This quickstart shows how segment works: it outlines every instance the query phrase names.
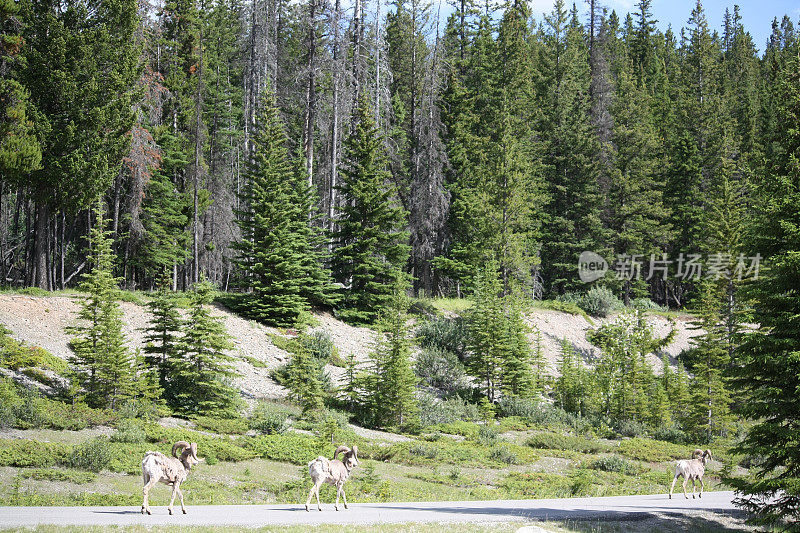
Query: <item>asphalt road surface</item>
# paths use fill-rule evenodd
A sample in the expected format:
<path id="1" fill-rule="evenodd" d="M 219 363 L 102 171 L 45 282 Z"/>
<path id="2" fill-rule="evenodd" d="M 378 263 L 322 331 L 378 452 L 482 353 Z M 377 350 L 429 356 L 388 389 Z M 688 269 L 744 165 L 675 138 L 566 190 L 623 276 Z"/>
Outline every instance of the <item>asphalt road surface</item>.
<path id="1" fill-rule="evenodd" d="M 634 520 L 656 513 L 662 514 L 687 515 L 697 511 L 729 512 L 735 510 L 732 503 L 733 493 L 728 491 L 706 492 L 702 499 L 684 499 L 683 494 L 675 494 L 671 501 L 665 495 L 628 496 L 560 499 L 479 501 L 469 502 L 350 503 L 350 509 L 336 512 L 330 503 L 323 504 L 323 511 L 306 512 L 303 505 L 254 505 L 188 506 L 186 515 L 181 514 L 179 505 L 175 506 L 175 515 L 168 515 L 166 507 L 151 506 L 152 516 L 141 515 L 139 507 L 0 507 L 0 527 L 9 528 L 48 524 L 84 526 L 89 525 L 155 525 L 254 526 L 312 524 L 368 524 L 418 522 L 422 523 L 443 522 L 497 522 L 581 519 Z"/>

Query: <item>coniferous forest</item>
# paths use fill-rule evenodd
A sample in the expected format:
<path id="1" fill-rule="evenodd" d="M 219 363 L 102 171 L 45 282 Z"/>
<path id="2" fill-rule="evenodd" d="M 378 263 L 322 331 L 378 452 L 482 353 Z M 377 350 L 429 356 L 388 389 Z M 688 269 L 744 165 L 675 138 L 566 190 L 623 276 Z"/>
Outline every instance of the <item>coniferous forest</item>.
<path id="1" fill-rule="evenodd" d="M 700 1 L 687 6 L 684 27 L 659 29 L 649 0 L 639 0 L 630 14 L 587 0 L 588 14 L 558 0 L 549 15 L 534 17 L 526 0 L 503 3 L 458 0 L 447 10 L 430 0 L 330 0 L 0 0 L 0 287 L 57 290 L 79 287 L 89 294 L 72 347 L 78 369 L 104 363 L 105 374 L 77 373 L 86 401 L 151 394 L 141 387 L 173 392 L 165 400 L 179 412 L 207 409 L 236 410 L 235 394 L 223 381 L 228 338 L 206 309 L 216 287 L 237 312 L 271 326 L 293 327 L 312 309 L 323 309 L 350 323 L 375 325 L 387 335 L 375 355 L 373 379 L 395 380 L 398 387 L 375 388 L 359 408 L 399 428 L 417 417 L 405 312 L 427 297 L 472 298 L 475 303 L 469 324 L 466 369 L 475 378 L 487 414 L 502 397 L 531 397 L 549 390 L 556 404 L 573 413 L 627 413 L 654 426 L 665 425 L 668 407 L 688 403 L 702 407 L 680 415 L 683 425 L 708 438 L 727 432 L 732 411 L 753 424 L 740 449 L 757 457 L 757 479 L 737 482 L 751 509 L 783 518 L 800 514 L 797 388 L 800 384 L 800 297 L 800 31 L 788 16 L 775 18 L 768 42 L 756 44 L 735 4 L 718 20 L 709 20 Z M 641 365 L 610 360 L 597 367 L 597 379 L 619 380 L 595 406 L 586 405 L 585 374 L 565 344 L 557 380 L 546 387 L 525 339 L 522 309 L 532 299 L 601 307 L 618 298 L 626 307 L 692 310 L 703 333 L 686 363 L 694 378 L 692 390 L 665 365 L 658 399 L 636 386 Z M 178 338 L 154 325 L 146 354 L 120 357 L 119 310 L 104 297 L 119 289 L 150 292 L 152 313 L 165 323 L 181 321 L 168 295 L 189 290 L 191 330 Z M 633 319 L 596 330 L 591 343 L 631 361 L 657 349 L 660 343 Z M 299 355 L 285 371 L 305 410 L 321 404 L 311 364 Z M 210 374 L 201 403 L 189 395 L 202 375 L 174 373 L 169 359 L 178 346 Z M 584 251 L 604 264 L 597 278 L 584 279 Z M 125 365 L 141 369 L 145 380 L 113 374 Z M 371 387 L 351 383 L 352 405 Z"/>

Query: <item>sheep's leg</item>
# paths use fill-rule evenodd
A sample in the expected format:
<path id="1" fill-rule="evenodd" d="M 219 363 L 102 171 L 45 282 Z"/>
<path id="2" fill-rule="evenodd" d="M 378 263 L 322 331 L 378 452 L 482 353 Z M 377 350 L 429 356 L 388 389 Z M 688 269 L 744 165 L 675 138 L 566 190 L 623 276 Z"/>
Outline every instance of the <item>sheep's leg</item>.
<path id="1" fill-rule="evenodd" d="M 687 484 L 689 480 L 688 477 L 684 477 L 684 480 L 682 485 L 683 487 L 683 492 L 686 499 L 688 499 L 687 491 L 686 490 Z"/>
<path id="2" fill-rule="evenodd" d="M 348 506 L 346 498 L 346 494 L 343 486 L 342 489 L 342 495 L 344 503 L 344 508 L 348 510 Z"/>
<path id="3" fill-rule="evenodd" d="M 318 511 L 322 511 L 320 502 L 319 493 L 319 492 L 322 482 L 319 482 L 321 483 L 315 485 L 315 491 L 316 499 L 318 506 Z"/>
<path id="4" fill-rule="evenodd" d="M 669 494 L 669 499 L 673 498 L 672 497 L 673 492 L 675 484 L 678 478 L 678 476 L 675 476 L 673 479 L 670 489 Z"/>
<path id="5" fill-rule="evenodd" d="M 700 490 L 699 498 L 702 498 L 702 494 L 704 490 L 704 483 L 702 478 L 699 479 L 701 487 Z"/>
<path id="6" fill-rule="evenodd" d="M 335 510 L 337 511 L 339 510 L 338 506 L 340 497 L 340 493 L 342 492 L 342 488 L 341 486 L 337 486 L 336 500 L 335 505 Z"/>
<path id="7" fill-rule="evenodd" d="M 314 496 L 315 492 L 317 492 L 317 497 L 318 507 L 319 505 L 319 501 L 318 492 L 319 488 L 317 483 L 315 482 L 312 486 L 309 492 L 309 493 L 305 507 L 306 507 L 306 511 L 309 511 L 309 505 L 313 496 Z"/>
<path id="8" fill-rule="evenodd" d="M 187 512 L 184 503 L 184 498 L 181 490 L 179 486 L 176 486 L 176 490 L 177 490 L 181 505 L 182 512 L 183 514 L 187 514 Z"/>
<path id="9" fill-rule="evenodd" d="M 142 514 L 146 514 L 150 515 L 151 511 L 149 505 L 149 491 L 157 484 L 158 480 L 154 478 L 149 478 L 147 484 L 143 488 L 143 497 Z"/>
<path id="10" fill-rule="evenodd" d="M 692 478 L 692 499 L 696 499 L 695 492 L 696 478 Z"/>
<path id="11" fill-rule="evenodd" d="M 172 515 L 173 513 L 173 504 L 178 490 L 177 485 L 178 484 L 173 484 L 173 488 L 170 501 L 168 508 L 169 514 Z"/>

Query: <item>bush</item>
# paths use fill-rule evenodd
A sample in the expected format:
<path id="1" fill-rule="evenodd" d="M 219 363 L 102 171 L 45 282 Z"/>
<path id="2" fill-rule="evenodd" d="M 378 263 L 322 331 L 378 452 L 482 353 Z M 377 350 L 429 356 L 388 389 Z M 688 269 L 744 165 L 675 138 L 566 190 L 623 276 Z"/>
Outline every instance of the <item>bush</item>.
<path id="1" fill-rule="evenodd" d="M 445 400 L 441 400 L 432 395 L 423 393 L 419 395 L 420 413 L 420 419 L 422 426 L 429 426 L 439 424 L 444 424 L 457 421 L 474 421 L 478 419 L 479 415 L 477 406 L 457 397 Z"/>
<path id="2" fill-rule="evenodd" d="M 591 469 L 633 475 L 637 473 L 639 469 L 629 461 L 617 455 L 610 455 L 612 456 L 603 457 L 592 461 L 589 466 Z"/>
<path id="3" fill-rule="evenodd" d="M 646 426 L 640 422 L 631 420 L 623 420 L 616 423 L 614 429 L 618 436 L 623 437 L 640 437 L 646 434 L 647 430 Z"/>
<path id="4" fill-rule="evenodd" d="M 638 298 L 631 300 L 630 305 L 631 308 L 644 311 L 665 311 L 668 309 L 665 307 L 657 304 L 648 298 Z"/>
<path id="5" fill-rule="evenodd" d="M 509 395 L 502 398 L 497 406 L 497 412 L 500 417 L 518 417 L 528 419 L 535 419 L 539 417 L 543 408 L 540 402 L 532 399 L 518 397 Z"/>
<path id="6" fill-rule="evenodd" d="M 297 340 L 302 347 L 316 360 L 323 364 L 329 364 L 340 367 L 346 366 L 346 362 L 341 357 L 337 348 L 333 342 L 328 332 L 321 330 L 317 330 L 308 334 L 300 335 Z"/>
<path id="7" fill-rule="evenodd" d="M 690 439 L 688 434 L 677 426 L 670 426 L 668 427 L 663 427 L 659 428 L 654 432 L 653 437 L 658 440 L 679 444 L 690 444 Z"/>
<path id="8" fill-rule="evenodd" d="M 261 402 L 253 412 L 250 418 L 250 428 L 261 434 L 283 434 L 289 427 L 289 420 L 290 416 L 299 416 L 299 412 L 280 404 L 265 402 Z"/>
<path id="9" fill-rule="evenodd" d="M 599 286 L 593 286 L 577 301 L 578 305 L 591 316 L 602 317 L 606 317 L 611 312 L 617 310 L 622 309 L 624 306 L 620 299 L 607 287 Z"/>
<path id="10" fill-rule="evenodd" d="M 46 350 L 37 346 L 28 346 L 23 342 L 15 340 L 10 336 L 11 332 L 7 329 L 0 326 L 0 367 L 16 370 L 23 368 L 28 368 L 47 369 L 59 373 L 64 373 L 68 368 L 67 362 L 58 357 L 54 356 Z"/>
<path id="11" fill-rule="evenodd" d="M 510 451 L 507 447 L 503 446 L 499 446 L 492 448 L 488 457 L 492 460 L 509 465 L 516 464 L 519 462 L 518 456 L 514 452 Z"/>
<path id="12" fill-rule="evenodd" d="M 94 472 L 98 472 L 108 467 L 112 459 L 112 451 L 108 438 L 100 437 L 85 442 L 73 448 L 72 452 L 68 457 L 66 461 L 67 466 Z"/>
<path id="13" fill-rule="evenodd" d="M 282 435 L 266 435 L 247 440 L 247 446 L 261 458 L 275 461 L 288 462 L 293 464 L 305 466 L 310 461 L 320 455 L 331 456 L 333 449 L 330 445 L 323 447 L 320 440 L 306 435 L 290 433 Z"/>
<path id="14" fill-rule="evenodd" d="M 492 446 L 498 441 L 499 437 L 498 431 L 494 428 L 489 426 L 482 425 L 479 430 L 477 439 L 479 443 L 485 446 Z"/>
<path id="15" fill-rule="evenodd" d="M 476 423 L 459 420 L 443 424 L 438 424 L 430 428 L 443 433 L 454 435 L 459 435 L 472 440 L 477 440 L 481 429 L 486 426 L 480 426 Z"/>
<path id="16" fill-rule="evenodd" d="M 525 444 L 533 448 L 540 449 L 565 450 L 583 453 L 598 453 L 610 451 L 611 446 L 605 443 L 595 440 L 574 436 L 551 432 L 545 432 L 532 435 L 527 439 Z"/>
<path id="17" fill-rule="evenodd" d="M 147 436 L 144 428 L 141 422 L 129 419 L 123 419 L 117 425 L 117 430 L 110 438 L 111 442 L 132 443 L 141 443 L 145 442 Z"/>
<path id="18" fill-rule="evenodd" d="M 620 444 L 619 449 L 619 453 L 624 456 L 634 459 L 651 462 L 662 462 L 680 459 L 687 459 L 691 458 L 692 449 L 686 446 L 677 445 L 667 442 L 641 438 L 624 439 Z"/>
<path id="19" fill-rule="evenodd" d="M 0 439 L 0 466 L 33 467 L 51 467 L 58 464 L 64 464 L 72 449 L 68 445 L 59 443 L 49 443 L 23 439 Z"/>
<path id="20" fill-rule="evenodd" d="M 249 425 L 247 420 L 240 418 L 219 418 L 203 416 L 199 416 L 192 419 L 200 428 L 216 433 L 228 435 L 233 434 L 243 434 L 248 431 Z"/>
<path id="21" fill-rule="evenodd" d="M 421 379 L 422 384 L 438 389 L 446 393 L 452 393 L 460 388 L 466 372 L 463 364 L 453 352 L 432 346 L 426 346 L 418 355 L 414 367 L 416 375 Z"/>
<path id="22" fill-rule="evenodd" d="M 0 426 L 25 429 L 42 428 L 77 430 L 99 425 L 107 425 L 118 419 L 119 415 L 113 411 L 101 409 L 93 409 L 81 403 L 69 404 L 49 399 L 41 396 L 36 392 L 16 386 L 10 379 L 0 379 Z"/>
<path id="23" fill-rule="evenodd" d="M 457 356 L 460 361 L 464 361 L 467 356 L 467 349 L 468 343 L 466 323 L 463 318 L 459 317 L 451 318 L 437 317 L 422 323 L 417 330 L 417 340 L 421 348 L 437 348 L 441 350 L 451 352 Z"/>
<path id="24" fill-rule="evenodd" d="M 344 412 L 331 409 L 324 409 L 313 413 L 311 420 L 311 427 L 313 432 L 323 441 L 333 443 L 338 440 L 342 440 L 353 436 L 353 432 L 349 429 L 349 416 Z"/>
<path id="25" fill-rule="evenodd" d="M 24 470 L 19 473 L 20 478 L 51 481 L 64 481 L 76 484 L 87 484 L 93 482 L 97 476 L 95 473 L 82 471 L 57 469 L 49 468 L 45 469 L 41 468 L 34 468 L 36 469 Z"/>

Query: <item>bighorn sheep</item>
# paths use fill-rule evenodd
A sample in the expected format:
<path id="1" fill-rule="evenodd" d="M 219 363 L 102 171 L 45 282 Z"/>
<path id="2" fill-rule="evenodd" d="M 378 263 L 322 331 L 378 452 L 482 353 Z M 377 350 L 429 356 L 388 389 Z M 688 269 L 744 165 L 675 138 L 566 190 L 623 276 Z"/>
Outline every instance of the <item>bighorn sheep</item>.
<path id="1" fill-rule="evenodd" d="M 348 508 L 345 492 L 343 487 L 353 468 L 359 465 L 357 454 L 357 446 L 353 446 L 352 450 L 346 446 L 339 446 L 335 451 L 333 461 L 321 456 L 307 464 L 313 483 L 305 507 L 308 512 L 312 495 L 316 495 L 318 510 L 322 511 L 319 496 L 319 489 L 324 482 L 336 487 L 337 491 L 335 508 L 338 512 L 339 495 L 343 497 L 345 510 Z M 336 458 L 340 451 L 343 455 L 341 461 Z"/>
<path id="2" fill-rule="evenodd" d="M 143 503 L 141 509 L 142 514 L 151 514 L 149 503 L 149 491 L 159 481 L 172 487 L 172 493 L 168 509 L 171 516 L 173 512 L 173 505 L 176 494 L 180 497 L 181 508 L 184 515 L 186 512 L 183 496 L 180 486 L 186 479 L 188 474 L 192 467 L 201 461 L 197 456 L 197 444 L 184 441 L 178 441 L 173 445 L 172 452 L 173 457 L 168 457 L 158 451 L 148 451 L 142 462 L 142 473 L 144 485 L 143 490 Z M 181 451 L 179 456 L 177 450 Z"/>
<path id="3" fill-rule="evenodd" d="M 699 496 L 701 499 L 704 488 L 703 478 L 707 461 L 712 459 L 710 450 L 705 450 L 697 449 L 693 452 L 691 460 L 681 460 L 676 463 L 675 474 L 670 490 L 669 497 L 671 499 L 675 483 L 680 476 L 684 476 L 683 487 L 683 492 L 686 499 L 688 499 L 686 488 L 688 480 L 692 480 L 692 498 L 695 499 L 695 482 L 699 480 L 701 487 Z"/>

